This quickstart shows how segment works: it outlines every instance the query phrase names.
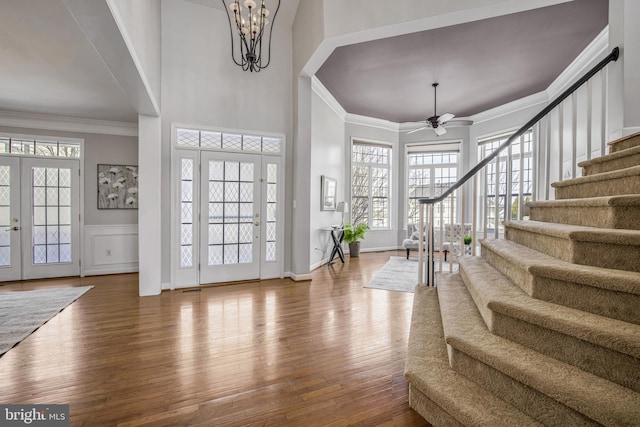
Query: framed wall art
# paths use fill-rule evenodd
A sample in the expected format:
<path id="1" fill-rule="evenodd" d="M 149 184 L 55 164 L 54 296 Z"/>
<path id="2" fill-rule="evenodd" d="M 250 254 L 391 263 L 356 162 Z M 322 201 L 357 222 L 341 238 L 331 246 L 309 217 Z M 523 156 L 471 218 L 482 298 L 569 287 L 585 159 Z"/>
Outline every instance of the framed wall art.
<path id="1" fill-rule="evenodd" d="M 97 204 L 98 209 L 138 209 L 138 166 L 126 165 L 114 165 L 98 164 L 97 169 L 98 178 L 97 187 Z"/>
<path id="2" fill-rule="evenodd" d="M 321 211 L 336 211 L 337 187 L 337 182 L 335 179 L 322 175 L 321 178 Z"/>

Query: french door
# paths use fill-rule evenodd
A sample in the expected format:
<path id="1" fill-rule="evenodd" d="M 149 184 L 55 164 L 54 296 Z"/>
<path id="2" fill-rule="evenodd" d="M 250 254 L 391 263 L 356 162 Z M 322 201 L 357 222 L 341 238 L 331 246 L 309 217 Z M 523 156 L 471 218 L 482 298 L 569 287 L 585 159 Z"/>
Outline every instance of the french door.
<path id="1" fill-rule="evenodd" d="M 2 156 L 0 160 L 0 281 L 8 281 L 51 277 L 74 276 L 79 275 L 79 186 L 78 161 L 65 159 L 8 157 Z"/>
<path id="2" fill-rule="evenodd" d="M 200 283 L 209 283 L 255 279 L 260 277 L 261 196 L 261 156 L 244 154 L 201 152 L 201 208 Z"/>

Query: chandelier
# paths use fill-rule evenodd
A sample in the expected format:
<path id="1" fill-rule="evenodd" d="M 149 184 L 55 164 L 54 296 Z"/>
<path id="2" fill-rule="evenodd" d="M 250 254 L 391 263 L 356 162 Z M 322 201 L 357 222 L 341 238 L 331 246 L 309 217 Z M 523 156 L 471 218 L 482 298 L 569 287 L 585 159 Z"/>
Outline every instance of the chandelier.
<path id="1" fill-rule="evenodd" d="M 232 57 L 235 63 L 245 71 L 258 72 L 268 66 L 270 61 L 271 36 L 276 16 L 280 6 L 280 0 L 268 0 L 272 6 L 276 4 L 275 12 L 271 13 L 267 6 L 267 0 L 232 0 L 226 5 L 225 0 L 221 0 L 225 8 L 229 22 L 231 37 Z M 266 55 L 263 55 L 263 38 L 267 33 L 268 37 L 264 42 L 266 48 Z M 270 14 L 272 27 L 268 28 Z M 239 39 L 234 42 L 235 37 Z"/>

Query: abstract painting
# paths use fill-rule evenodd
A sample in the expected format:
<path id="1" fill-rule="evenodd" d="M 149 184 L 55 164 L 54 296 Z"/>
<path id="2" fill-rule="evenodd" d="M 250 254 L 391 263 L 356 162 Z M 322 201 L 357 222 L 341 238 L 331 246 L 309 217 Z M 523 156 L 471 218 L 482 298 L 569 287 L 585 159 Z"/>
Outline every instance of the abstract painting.
<path id="1" fill-rule="evenodd" d="M 98 164 L 98 209 L 138 209 L 138 166 L 122 165 L 112 165 Z"/>

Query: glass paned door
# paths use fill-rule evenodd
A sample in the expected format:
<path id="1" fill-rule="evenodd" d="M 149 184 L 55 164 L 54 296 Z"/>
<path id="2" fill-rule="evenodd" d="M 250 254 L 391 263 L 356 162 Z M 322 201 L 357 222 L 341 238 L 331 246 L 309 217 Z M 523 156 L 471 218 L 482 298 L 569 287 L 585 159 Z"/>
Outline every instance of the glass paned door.
<path id="1" fill-rule="evenodd" d="M 256 279 L 260 277 L 261 193 L 261 156 L 257 155 L 203 152 L 201 160 L 201 213 L 200 284 Z"/>
<path id="2" fill-rule="evenodd" d="M 0 157 L 0 281 L 9 281 L 20 280 L 22 275 L 21 264 L 21 232 L 20 209 L 20 158 Z"/>
<path id="3" fill-rule="evenodd" d="M 79 275 L 79 185 L 78 162 L 71 160 L 24 158 L 22 162 L 21 183 L 22 215 L 23 279 L 50 277 L 75 276 Z"/>

